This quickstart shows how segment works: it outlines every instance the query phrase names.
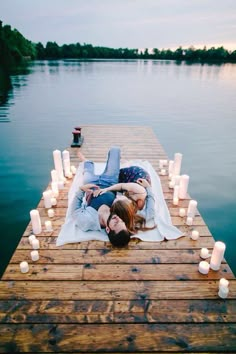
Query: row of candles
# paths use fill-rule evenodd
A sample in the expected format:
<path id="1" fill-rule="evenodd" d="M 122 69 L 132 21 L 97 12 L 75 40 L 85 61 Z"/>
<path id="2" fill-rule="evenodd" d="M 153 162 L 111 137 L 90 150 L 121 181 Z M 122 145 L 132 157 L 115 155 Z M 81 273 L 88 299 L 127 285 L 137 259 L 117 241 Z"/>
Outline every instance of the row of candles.
<path id="1" fill-rule="evenodd" d="M 43 196 L 44 206 L 47 211 L 48 217 L 52 219 L 55 215 L 55 211 L 51 208 L 57 205 L 57 198 L 59 194 L 59 190 L 63 189 L 66 178 L 71 179 L 74 174 L 76 174 L 76 170 L 75 166 L 71 166 L 70 161 L 70 155 L 68 150 L 64 150 L 61 154 L 61 150 L 53 150 L 54 167 L 56 168 L 51 171 L 51 188 L 43 192 Z M 34 209 L 30 211 L 30 215 L 32 227 L 33 234 L 29 236 L 29 243 L 32 245 L 33 251 L 31 251 L 31 257 L 32 261 L 37 261 L 39 258 L 39 254 L 38 250 L 40 247 L 39 241 L 35 235 L 41 234 L 42 228 L 41 219 L 38 210 Z M 27 273 L 29 270 L 29 263 L 23 260 L 20 264 L 20 271 L 23 273 Z M 52 224 L 51 220 L 46 220 L 44 225 L 46 232 L 53 232 Z"/>
<path id="2" fill-rule="evenodd" d="M 189 175 L 180 175 L 182 161 L 182 157 L 183 157 L 181 153 L 175 153 L 174 160 L 159 160 L 160 174 L 163 176 L 168 173 L 169 183 L 169 188 L 174 189 L 173 196 L 173 205 L 179 205 L 179 199 L 184 199 L 187 197 L 187 193 L 189 182 Z M 208 274 L 209 270 L 211 269 L 215 271 L 219 270 L 221 263 L 223 259 L 226 246 L 222 241 L 215 242 L 212 254 L 210 254 L 208 248 L 202 248 L 200 252 L 200 257 L 205 261 L 201 261 L 198 266 L 198 271 L 202 274 Z M 188 206 L 187 211 L 183 208 L 179 208 L 179 217 L 186 217 L 186 224 L 189 226 L 193 225 L 193 221 L 195 216 L 197 212 L 197 204 L 198 204 L 196 200 L 190 200 Z M 229 281 L 224 278 L 221 278 L 219 284 L 219 288 L 218 295 L 222 298 L 227 298 L 229 291 Z M 199 232 L 196 230 L 192 230 L 191 235 L 191 239 L 196 240 L 199 238 Z M 205 260 L 211 256 L 210 263 Z"/>

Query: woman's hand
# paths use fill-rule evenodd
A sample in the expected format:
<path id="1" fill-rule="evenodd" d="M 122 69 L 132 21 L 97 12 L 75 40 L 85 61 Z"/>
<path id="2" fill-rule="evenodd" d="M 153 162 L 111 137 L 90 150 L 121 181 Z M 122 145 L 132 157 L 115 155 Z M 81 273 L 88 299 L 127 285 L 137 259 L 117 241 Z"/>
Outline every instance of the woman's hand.
<path id="1" fill-rule="evenodd" d="M 137 179 L 136 183 L 137 181 L 137 183 L 145 188 L 151 187 L 150 186 L 149 182 L 145 179 L 141 178 L 140 178 L 138 179 Z"/>
<path id="2" fill-rule="evenodd" d="M 94 187 L 95 189 L 99 189 L 99 187 L 97 185 L 93 184 L 89 183 L 91 184 L 86 184 L 82 186 L 80 186 L 80 189 L 85 192 L 92 191 L 93 191 Z"/>
<path id="3" fill-rule="evenodd" d="M 102 189 L 98 188 L 100 189 L 93 191 L 93 195 L 94 197 L 98 197 L 98 196 L 107 192 L 107 189 L 106 188 Z"/>

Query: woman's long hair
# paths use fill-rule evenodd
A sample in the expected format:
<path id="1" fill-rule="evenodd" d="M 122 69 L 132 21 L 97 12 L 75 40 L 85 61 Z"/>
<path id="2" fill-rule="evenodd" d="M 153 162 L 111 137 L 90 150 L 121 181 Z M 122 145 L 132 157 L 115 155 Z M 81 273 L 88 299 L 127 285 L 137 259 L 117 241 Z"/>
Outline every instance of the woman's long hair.
<path id="1" fill-rule="evenodd" d="M 110 210 L 111 214 L 115 214 L 121 218 L 124 222 L 128 230 L 131 234 L 136 234 L 139 230 L 142 231 L 153 229 L 154 227 L 149 228 L 145 226 L 146 222 L 145 218 L 140 215 L 136 215 L 137 209 L 137 208 L 136 204 L 128 200 L 118 200 L 112 205 Z"/>

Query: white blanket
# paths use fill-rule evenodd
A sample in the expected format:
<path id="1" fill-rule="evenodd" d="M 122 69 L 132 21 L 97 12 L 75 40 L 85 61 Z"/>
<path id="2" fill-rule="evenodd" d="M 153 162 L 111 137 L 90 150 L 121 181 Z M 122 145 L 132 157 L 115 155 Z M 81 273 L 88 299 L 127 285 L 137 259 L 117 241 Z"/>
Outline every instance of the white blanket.
<path id="1" fill-rule="evenodd" d="M 148 161 L 135 160 L 131 160 L 121 166 L 121 167 L 125 167 L 134 165 L 142 167 L 150 174 L 153 192 L 155 197 L 156 213 L 155 221 L 157 225 L 156 229 L 140 232 L 134 236 L 144 241 L 155 242 L 155 241 L 159 242 L 165 240 L 176 239 L 185 235 L 175 227 L 172 224 L 168 208 L 164 199 L 161 183 L 159 177 L 151 165 Z M 69 214 L 69 206 L 79 186 L 83 184 L 83 163 L 80 163 L 76 174 L 68 195 L 68 206 L 65 223 L 63 224 L 56 242 L 56 246 L 60 246 L 69 243 L 74 243 L 92 240 L 109 241 L 107 234 L 103 231 L 91 231 L 83 232 L 76 226 L 74 221 Z M 102 173 L 105 167 L 105 163 L 95 163 L 95 173 L 98 174 Z"/>

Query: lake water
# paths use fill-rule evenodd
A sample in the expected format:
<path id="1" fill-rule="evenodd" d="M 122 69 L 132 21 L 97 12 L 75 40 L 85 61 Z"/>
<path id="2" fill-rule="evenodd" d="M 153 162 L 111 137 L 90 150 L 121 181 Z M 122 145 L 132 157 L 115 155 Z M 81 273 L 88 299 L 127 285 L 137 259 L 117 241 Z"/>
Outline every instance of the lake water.
<path id="1" fill-rule="evenodd" d="M 5 91 L 4 100 L 0 107 L 0 147 L 1 151 L 0 168 L 0 202 L 1 224 L 0 253 L 0 275 L 6 266 L 29 221 L 29 211 L 37 206 L 42 194 L 50 179 L 50 171 L 53 165 L 52 151 L 56 149 L 64 150 L 70 144 L 72 136 L 71 131 L 74 126 L 88 124 L 107 124 L 148 125 L 152 127 L 170 158 L 177 152 L 183 153 L 182 172 L 191 176 L 189 190 L 192 197 L 197 200 L 199 209 L 215 239 L 226 242 L 226 259 L 236 275 L 235 241 L 236 235 L 236 87 L 236 64 L 210 65 L 176 63 L 171 61 L 133 60 L 82 61 L 68 60 L 66 61 L 38 61 L 31 64 L 28 71 L 12 76 L 12 89 Z"/>

